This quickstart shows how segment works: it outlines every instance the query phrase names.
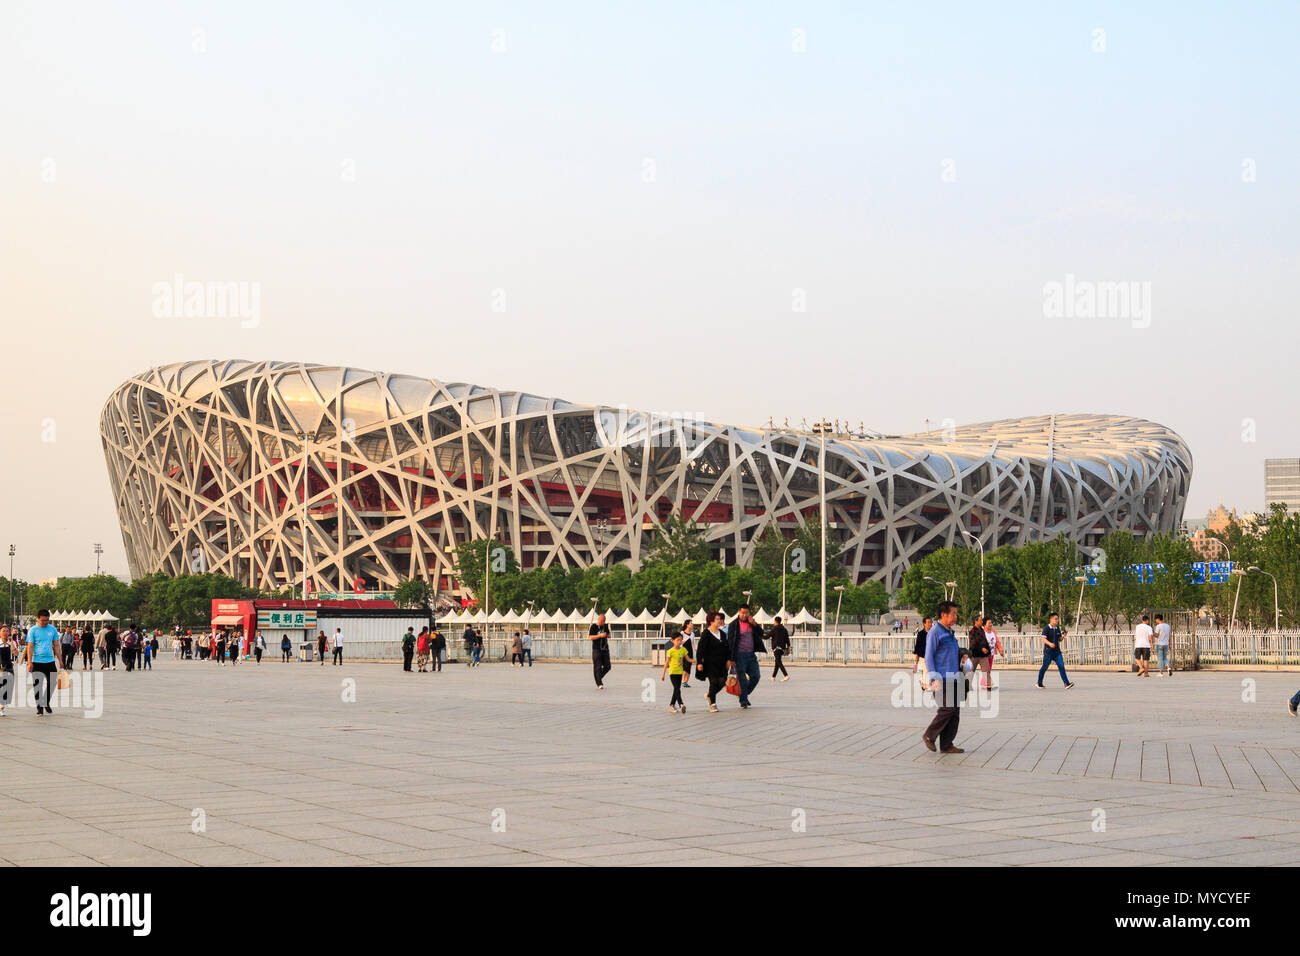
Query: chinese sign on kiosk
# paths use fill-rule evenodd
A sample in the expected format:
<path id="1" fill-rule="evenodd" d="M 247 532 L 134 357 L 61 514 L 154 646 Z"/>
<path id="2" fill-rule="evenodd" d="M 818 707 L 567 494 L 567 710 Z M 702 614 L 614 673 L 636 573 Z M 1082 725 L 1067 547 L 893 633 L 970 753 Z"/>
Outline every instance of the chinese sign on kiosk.
<path id="1" fill-rule="evenodd" d="M 268 610 L 258 609 L 258 627 L 262 629 L 315 629 L 317 625 L 317 611 L 313 609 L 272 609 Z"/>

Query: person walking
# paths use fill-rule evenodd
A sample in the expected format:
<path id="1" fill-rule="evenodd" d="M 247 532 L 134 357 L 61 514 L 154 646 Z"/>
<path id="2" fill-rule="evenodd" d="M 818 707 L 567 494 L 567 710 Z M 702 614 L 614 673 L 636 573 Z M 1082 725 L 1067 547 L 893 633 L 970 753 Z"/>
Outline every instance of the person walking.
<path id="1" fill-rule="evenodd" d="M 214 634 L 213 641 L 214 650 L 213 654 L 213 658 L 218 664 L 218 666 L 225 666 L 226 635 L 224 631 L 219 631 Z"/>
<path id="2" fill-rule="evenodd" d="M 265 638 L 262 632 L 260 630 L 256 631 L 253 643 L 253 650 L 256 664 L 260 665 L 263 654 L 266 649 L 266 645 Z"/>
<path id="3" fill-rule="evenodd" d="M 606 623 L 606 615 L 602 613 L 597 616 L 596 621 L 589 628 L 589 637 L 591 645 L 594 678 L 598 690 L 603 690 L 603 680 L 612 668 L 610 660 L 609 639 L 609 629 Z"/>
<path id="4" fill-rule="evenodd" d="M 472 667 L 472 660 L 474 641 L 474 631 L 471 623 L 466 623 L 465 629 L 462 635 L 462 640 L 463 646 L 467 659 L 467 665 Z"/>
<path id="5" fill-rule="evenodd" d="M 775 617 L 769 635 L 771 639 L 772 651 L 774 658 L 774 668 L 770 679 L 775 682 L 779 671 L 782 675 L 782 682 L 788 681 L 789 676 L 783 663 L 783 658 L 791 649 L 791 643 L 788 630 L 784 626 L 780 617 Z"/>
<path id="6" fill-rule="evenodd" d="M 243 648 L 242 632 L 236 632 L 228 636 L 228 651 L 229 661 L 232 666 L 237 665 Z"/>
<path id="7" fill-rule="evenodd" d="M 1043 658 L 1037 680 L 1037 687 L 1043 688 L 1043 678 L 1049 667 L 1055 662 L 1063 683 L 1066 689 L 1072 688 L 1075 684 L 1068 679 L 1063 660 L 1063 651 L 1061 645 L 1066 632 L 1059 626 L 1059 617 L 1058 613 L 1052 613 L 1049 617 L 1048 625 L 1042 630 L 1041 635 L 1043 646 Z"/>
<path id="8" fill-rule="evenodd" d="M 343 650 L 344 636 L 340 628 L 336 628 L 332 641 L 333 665 L 343 666 Z"/>
<path id="9" fill-rule="evenodd" d="M 484 638 L 481 630 L 475 628 L 473 639 L 473 662 L 475 667 L 480 666 L 484 645 Z"/>
<path id="10" fill-rule="evenodd" d="M 5 707 L 11 705 L 16 684 L 15 663 L 16 650 L 13 642 L 11 629 L 8 625 L 0 626 L 0 717 L 5 716 Z"/>
<path id="11" fill-rule="evenodd" d="M 317 646 L 317 652 L 319 659 L 320 666 L 323 666 L 328 653 L 328 639 L 323 630 L 318 631 Z"/>
<path id="12" fill-rule="evenodd" d="M 741 603 L 736 620 L 732 621 L 727 630 L 728 656 L 728 669 L 734 668 L 740 685 L 740 707 L 747 710 L 751 705 L 749 695 L 762 679 L 756 655 L 766 650 L 762 640 L 762 627 L 751 617 L 749 605 Z"/>
<path id="13" fill-rule="evenodd" d="M 958 607 L 953 601 L 942 601 L 938 607 L 937 618 L 927 636 L 924 658 L 929 686 L 934 694 L 938 710 L 923 735 L 922 740 L 927 749 L 944 753 L 963 753 L 964 749 L 955 746 L 954 742 L 960 721 L 960 704 L 965 695 L 964 677 L 960 662 L 960 650 L 953 629 L 956 624 Z"/>
<path id="14" fill-rule="evenodd" d="M 75 647 L 76 641 L 75 632 L 72 626 L 67 626 L 60 635 L 60 649 L 62 664 L 62 669 L 67 670 L 71 668 L 75 653 Z"/>
<path id="15" fill-rule="evenodd" d="M 521 637 L 521 645 L 522 649 L 521 656 L 521 668 L 523 665 L 523 657 L 527 657 L 527 666 L 531 668 L 532 664 L 532 655 L 531 651 L 532 643 L 532 636 L 528 628 L 524 628 Z"/>
<path id="16" fill-rule="evenodd" d="M 427 626 L 424 626 L 416 637 L 416 670 L 421 673 L 425 672 L 428 661 L 430 639 Z"/>
<path id="17" fill-rule="evenodd" d="M 1171 677 L 1173 672 L 1171 661 L 1171 627 L 1164 619 L 1162 614 L 1156 614 L 1155 619 L 1155 647 L 1159 672 L 1162 677 Z"/>
<path id="18" fill-rule="evenodd" d="M 282 662 L 289 662 L 291 659 L 292 644 L 289 636 L 286 634 L 282 636 L 281 644 L 282 658 Z"/>
<path id="19" fill-rule="evenodd" d="M 152 670 L 152 659 L 153 649 L 151 640 L 145 639 L 142 644 L 142 669 L 148 669 Z"/>
<path id="20" fill-rule="evenodd" d="M 974 669 L 980 672 L 981 686 L 985 688 L 989 687 L 988 666 L 992 653 L 983 626 L 985 618 L 977 614 L 968 635 L 968 653 Z"/>
<path id="21" fill-rule="evenodd" d="M 511 667 L 515 666 L 516 660 L 521 668 L 523 667 L 523 642 L 519 631 L 513 633 L 511 648 Z"/>
<path id="22" fill-rule="evenodd" d="M 694 624 L 692 620 L 688 619 L 684 621 L 680 631 L 683 638 L 682 646 L 686 649 L 688 657 L 693 660 L 694 650 L 694 639 L 693 628 Z M 682 688 L 690 688 L 689 680 L 690 668 L 686 668 L 683 673 Z"/>
<path id="23" fill-rule="evenodd" d="M 82 671 L 93 670 L 93 665 L 95 641 L 95 634 L 88 624 L 80 636 L 80 648 L 82 660 Z"/>
<path id="24" fill-rule="evenodd" d="M 51 694 L 59 669 L 59 658 L 60 636 L 58 630 L 49 624 L 50 612 L 42 607 L 37 614 L 37 625 L 29 629 L 25 646 L 27 671 L 33 674 L 38 716 L 52 713 Z"/>
<path id="25" fill-rule="evenodd" d="M 431 652 L 432 658 L 430 672 L 440 672 L 442 668 L 443 658 L 445 656 L 446 640 L 435 624 L 432 636 L 431 647 Z"/>
<path id="26" fill-rule="evenodd" d="M 106 666 L 107 669 L 117 669 L 117 659 L 120 646 L 120 636 L 116 629 L 110 624 L 105 636 Z"/>
<path id="27" fill-rule="evenodd" d="M 1005 656 L 1004 650 L 996 631 L 991 617 L 986 617 L 984 623 L 984 631 L 990 647 L 990 654 L 987 664 L 988 687 L 992 688 L 993 684 L 991 676 L 994 659 L 998 656 Z"/>
<path id="28" fill-rule="evenodd" d="M 403 669 L 406 673 L 412 670 L 411 664 L 416 645 L 416 639 L 413 627 L 409 627 L 402 639 Z M 322 631 L 322 643 L 325 638 Z"/>
<path id="29" fill-rule="evenodd" d="M 722 631 L 723 615 L 719 612 L 713 611 L 706 614 L 706 625 L 697 642 L 696 675 L 699 680 L 708 682 L 706 695 L 710 713 L 717 713 L 716 699 L 718 692 L 724 688 L 729 670 L 728 661 L 728 652 L 725 635 Z"/>
<path id="30" fill-rule="evenodd" d="M 914 671 L 918 676 L 922 690 L 928 689 L 928 684 L 924 662 L 927 637 L 933 623 L 932 618 L 927 616 L 923 620 L 922 627 L 916 632 L 913 649 L 914 661 Z"/>
<path id="31" fill-rule="evenodd" d="M 673 638 L 672 646 L 667 650 L 661 676 L 661 682 L 666 675 L 671 676 L 673 685 L 673 693 L 669 708 L 670 713 L 679 713 L 686 713 L 686 708 L 681 694 L 683 674 L 687 671 L 685 665 L 692 662 L 687 650 L 683 645 L 683 634 L 680 630 Z"/>
<path id="32" fill-rule="evenodd" d="M 1154 632 L 1149 623 L 1149 615 L 1143 613 L 1139 624 L 1135 627 L 1134 642 L 1134 655 L 1138 669 L 1137 677 L 1149 677 L 1149 666 L 1151 654 L 1151 649 Z"/>

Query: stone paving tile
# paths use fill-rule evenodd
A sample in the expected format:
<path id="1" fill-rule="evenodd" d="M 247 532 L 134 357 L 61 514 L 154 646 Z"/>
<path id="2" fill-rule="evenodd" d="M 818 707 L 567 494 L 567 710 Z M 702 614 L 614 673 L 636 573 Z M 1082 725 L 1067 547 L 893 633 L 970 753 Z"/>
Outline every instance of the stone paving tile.
<path id="1" fill-rule="evenodd" d="M 968 753 L 937 757 L 919 745 L 927 711 L 891 707 L 890 669 L 799 668 L 796 681 L 757 688 L 753 710 L 671 716 L 640 701 L 640 680 L 651 668 L 616 666 L 604 694 L 593 695 L 585 666 L 548 664 L 526 674 L 493 665 L 471 672 L 453 667 L 435 680 L 410 680 L 396 665 L 348 664 L 362 692 L 354 705 L 340 702 L 338 669 L 210 668 L 163 658 L 152 674 L 106 674 L 104 715 L 96 721 L 60 717 L 39 724 L 19 707 L 2 723 L 6 805 L 0 807 L 0 862 L 23 864 L 264 865 L 277 862 L 317 865 L 780 865 L 1043 865 L 1291 864 L 1300 853 L 1300 734 L 1279 703 L 1293 692 L 1288 674 L 1254 674 L 1261 706 L 1242 704 L 1236 674 L 1180 675 L 1176 691 L 1101 672 L 1086 673 L 1070 696 L 1035 691 L 1032 672 L 1002 672 L 998 717 L 965 717 L 958 741 Z M 189 831 L 194 808 L 206 811 L 206 833 Z M 1107 811 L 1105 832 L 1091 830 L 1096 808 Z M 795 809 L 806 814 L 807 832 L 790 829 Z M 506 833 L 490 827 L 497 808 L 506 811 Z"/>

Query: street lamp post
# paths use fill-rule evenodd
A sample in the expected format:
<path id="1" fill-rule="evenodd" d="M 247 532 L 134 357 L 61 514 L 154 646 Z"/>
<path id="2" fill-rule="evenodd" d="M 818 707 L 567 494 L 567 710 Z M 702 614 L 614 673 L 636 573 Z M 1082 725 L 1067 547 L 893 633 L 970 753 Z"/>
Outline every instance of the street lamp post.
<path id="1" fill-rule="evenodd" d="M 100 558 L 103 553 L 102 543 L 94 543 L 94 553 L 96 557 L 96 569 L 95 573 L 97 577 L 100 573 L 101 565 Z"/>
<path id="2" fill-rule="evenodd" d="M 843 594 L 845 590 L 845 586 L 841 585 L 833 587 L 835 591 L 838 592 L 836 613 L 835 618 L 835 631 L 837 635 L 840 633 L 840 613 L 842 605 Z"/>
<path id="3" fill-rule="evenodd" d="M 1080 627 L 1082 602 L 1087 579 L 1086 575 L 1075 576 L 1075 581 L 1080 584 L 1080 589 L 1075 621 L 1075 626 Z"/>
<path id="4" fill-rule="evenodd" d="M 985 613 L 985 585 L 984 562 L 984 548 L 981 540 L 975 535 L 963 528 L 962 533 L 973 540 L 979 548 L 980 558 L 980 592 L 981 596 L 980 613 L 982 618 Z"/>
<path id="5" fill-rule="evenodd" d="M 9 604 L 7 622 L 11 623 L 17 620 L 14 611 L 14 561 L 16 550 L 14 545 L 10 544 L 8 552 L 10 564 L 9 572 Z"/>
<path id="6" fill-rule="evenodd" d="M 780 611 L 785 612 L 786 592 L 786 555 L 791 547 L 797 542 L 797 538 L 790 541 L 783 550 L 782 561 L 782 577 L 781 600 Z"/>
<path id="7" fill-rule="evenodd" d="M 1278 583 L 1276 577 L 1271 573 L 1257 566 L 1249 566 L 1246 571 L 1255 571 L 1267 575 L 1273 580 L 1275 596 L 1275 632 L 1280 631 L 1280 611 L 1278 595 Z"/>
<path id="8" fill-rule="evenodd" d="M 1238 576 L 1238 583 L 1235 593 L 1230 625 L 1228 632 L 1230 636 L 1235 629 L 1235 622 L 1242 579 L 1244 578 L 1246 571 L 1241 569 L 1233 568 L 1232 573 Z"/>
<path id="9" fill-rule="evenodd" d="M 943 590 L 944 596 L 944 600 L 947 600 L 947 588 L 946 584 L 933 577 L 927 575 L 923 577 L 923 580 L 940 585 Z"/>
<path id="10" fill-rule="evenodd" d="M 820 613 L 822 638 L 826 637 L 826 528 L 825 466 L 826 436 L 832 428 L 832 423 L 825 420 L 813 424 L 812 429 L 820 437 L 819 472 L 819 518 L 821 543 L 820 580 Z"/>

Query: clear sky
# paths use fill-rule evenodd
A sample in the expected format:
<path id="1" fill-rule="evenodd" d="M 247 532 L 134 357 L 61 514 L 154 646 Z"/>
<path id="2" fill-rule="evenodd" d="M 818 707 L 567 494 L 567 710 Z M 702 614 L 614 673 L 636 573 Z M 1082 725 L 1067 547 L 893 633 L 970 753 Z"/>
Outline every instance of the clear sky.
<path id="1" fill-rule="evenodd" d="M 0 546 L 18 545 L 18 577 L 89 573 L 100 540 L 107 571 L 127 571 L 97 429 L 103 399 L 125 378 L 152 365 L 205 357 L 304 360 L 418 374 L 739 423 L 829 415 L 891 433 L 1046 412 L 1107 412 L 1147 417 L 1178 430 L 1195 455 L 1189 517 L 1217 504 L 1262 509 L 1264 458 L 1300 456 L 1300 428 L 1294 410 L 1300 181 L 1296 3 L 543 3 L 8 2 L 0 6 L 0 287 L 6 372 L 0 424 L 7 463 L 0 471 Z M 153 287 L 173 278 L 258 283 L 261 319 L 156 317 Z M 1068 278 L 1149 288 L 1149 316 L 1048 316 L 1043 288 Z"/>

